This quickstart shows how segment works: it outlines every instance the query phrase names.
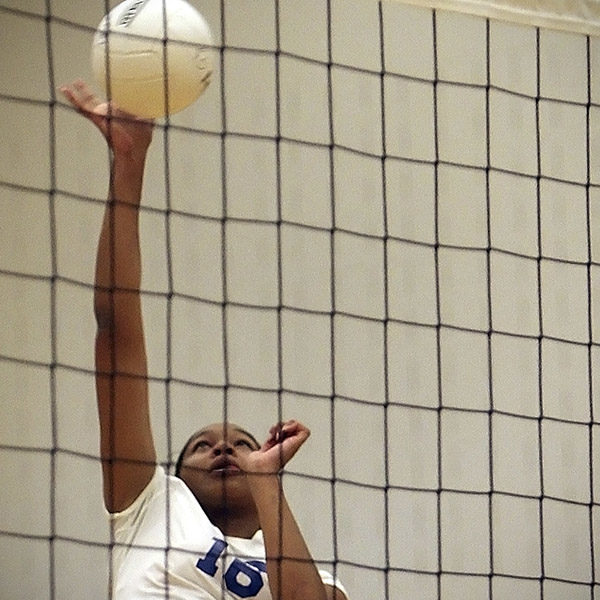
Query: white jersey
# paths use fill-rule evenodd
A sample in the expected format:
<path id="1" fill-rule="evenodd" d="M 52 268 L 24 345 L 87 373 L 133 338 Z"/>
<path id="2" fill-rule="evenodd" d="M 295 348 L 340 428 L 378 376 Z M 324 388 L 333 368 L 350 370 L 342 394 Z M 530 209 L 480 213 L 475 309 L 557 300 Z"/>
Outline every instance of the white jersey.
<path id="1" fill-rule="evenodd" d="M 224 536 L 210 521 L 199 503 L 185 483 L 178 478 L 169 475 L 159 467 L 148 485 L 136 500 L 126 510 L 111 515 L 115 545 L 113 555 L 114 600 L 236 600 L 240 598 L 271 600 L 266 571 L 265 551 L 261 530 L 251 539 Z M 342 588 L 327 572 L 320 571 L 324 583 Z"/>

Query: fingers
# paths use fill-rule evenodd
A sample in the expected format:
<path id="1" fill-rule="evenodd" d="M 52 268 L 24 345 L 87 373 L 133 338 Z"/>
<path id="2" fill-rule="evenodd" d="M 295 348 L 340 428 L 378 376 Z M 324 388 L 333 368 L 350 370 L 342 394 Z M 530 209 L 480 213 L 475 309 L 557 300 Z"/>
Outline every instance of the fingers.
<path id="1" fill-rule="evenodd" d="M 85 113 L 93 113 L 94 110 L 101 102 L 83 80 L 75 80 L 72 84 L 59 87 L 61 92 L 70 103 L 78 110 Z"/>
<path id="2" fill-rule="evenodd" d="M 58 89 L 72 105 L 80 112 L 84 114 L 93 120 L 100 117 L 115 118 L 122 121 L 139 123 L 153 126 L 153 119 L 143 119 L 121 110 L 114 102 L 108 102 L 100 99 L 83 80 L 78 79 L 70 84 L 62 86 Z"/>
<path id="3" fill-rule="evenodd" d="M 271 427 L 269 431 L 271 441 L 275 443 L 280 443 L 287 438 L 294 436 L 300 436 L 306 439 L 310 434 L 310 430 L 300 422 L 292 419 L 278 423 Z"/>
<path id="4" fill-rule="evenodd" d="M 69 102 L 77 111 L 95 124 L 101 131 L 105 137 L 108 135 L 107 118 L 111 115 L 106 114 L 110 111 L 110 105 L 106 102 L 102 108 L 102 103 L 98 98 L 91 90 L 84 81 L 78 79 L 70 84 L 60 87 L 59 90 Z"/>
<path id="5" fill-rule="evenodd" d="M 259 450 L 249 453 L 244 459 L 248 461 L 246 471 L 253 474 L 278 473 L 293 457 L 310 435 L 310 430 L 297 420 L 288 420 L 276 424 L 270 428 L 268 437 Z"/>

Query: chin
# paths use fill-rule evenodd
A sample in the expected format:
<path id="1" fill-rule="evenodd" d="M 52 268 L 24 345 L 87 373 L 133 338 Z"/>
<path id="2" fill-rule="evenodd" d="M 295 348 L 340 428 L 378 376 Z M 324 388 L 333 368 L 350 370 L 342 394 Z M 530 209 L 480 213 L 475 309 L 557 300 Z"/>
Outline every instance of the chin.
<path id="1" fill-rule="evenodd" d="M 229 509 L 249 507 L 254 508 L 254 501 L 244 478 L 239 476 L 226 476 L 194 486 L 186 482 L 202 506 L 217 509 Z"/>

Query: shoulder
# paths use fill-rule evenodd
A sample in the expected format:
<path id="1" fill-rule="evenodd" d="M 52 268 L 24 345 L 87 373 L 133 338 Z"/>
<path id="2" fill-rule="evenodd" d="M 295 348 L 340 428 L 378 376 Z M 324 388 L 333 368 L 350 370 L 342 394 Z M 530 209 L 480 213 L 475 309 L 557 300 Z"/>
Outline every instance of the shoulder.
<path id="1" fill-rule="evenodd" d="M 168 476 L 165 470 L 161 467 L 157 466 L 152 477 L 147 484 L 129 506 L 121 511 L 113 512 L 109 512 L 110 520 L 116 523 L 129 519 L 139 514 L 141 509 L 149 503 L 154 498 L 158 497 L 168 486 Z"/>
<path id="2" fill-rule="evenodd" d="M 179 478 L 169 474 L 162 466 L 157 466 L 153 475 L 146 486 L 127 508 L 119 512 L 109 513 L 110 517 L 113 522 L 117 522 L 134 519 L 142 513 L 149 506 L 153 504 L 160 504 L 164 506 L 167 502 L 176 506 L 181 502 L 192 502 L 197 503 L 186 484 Z"/>
<path id="3" fill-rule="evenodd" d="M 198 534 L 202 531 L 209 531 L 212 536 L 213 530 L 217 531 L 198 501 L 184 481 L 177 477 L 169 474 L 163 467 L 158 466 L 148 484 L 130 506 L 122 512 L 109 514 L 117 537 L 121 531 L 126 532 L 132 529 L 140 532 L 149 528 L 155 531 L 168 528 L 172 534 L 180 529 L 194 531 Z"/>

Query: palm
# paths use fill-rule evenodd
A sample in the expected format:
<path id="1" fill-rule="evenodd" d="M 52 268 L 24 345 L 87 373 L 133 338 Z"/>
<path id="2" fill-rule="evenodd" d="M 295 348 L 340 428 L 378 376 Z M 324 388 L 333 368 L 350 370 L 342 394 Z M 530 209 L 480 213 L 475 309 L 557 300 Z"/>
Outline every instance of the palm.
<path id="1" fill-rule="evenodd" d="M 138 148 L 146 150 L 151 141 L 153 123 L 136 117 L 120 110 L 109 102 L 104 102 L 94 95 L 85 83 L 81 81 L 77 81 L 69 86 L 64 86 L 61 90 L 65 96 L 74 107 L 96 125 L 104 135 L 112 149 L 116 152 L 128 153 Z"/>

